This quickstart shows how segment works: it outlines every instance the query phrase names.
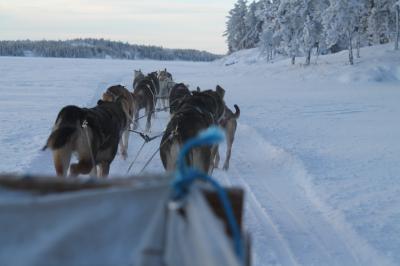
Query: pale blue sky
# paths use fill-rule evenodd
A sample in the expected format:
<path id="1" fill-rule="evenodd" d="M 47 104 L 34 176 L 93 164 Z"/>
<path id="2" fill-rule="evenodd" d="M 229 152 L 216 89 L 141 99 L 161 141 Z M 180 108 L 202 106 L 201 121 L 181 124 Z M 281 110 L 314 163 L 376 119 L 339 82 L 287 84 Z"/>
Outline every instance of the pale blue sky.
<path id="1" fill-rule="evenodd" d="M 171 48 L 191 48 L 210 51 L 216 53 L 225 53 L 227 49 L 223 34 L 228 11 L 233 7 L 235 0 L 113 0 L 29 0 L 0 0 L 0 40 L 23 39 L 64 39 L 80 37 L 91 37 L 125 41 L 137 44 L 156 45 Z"/>

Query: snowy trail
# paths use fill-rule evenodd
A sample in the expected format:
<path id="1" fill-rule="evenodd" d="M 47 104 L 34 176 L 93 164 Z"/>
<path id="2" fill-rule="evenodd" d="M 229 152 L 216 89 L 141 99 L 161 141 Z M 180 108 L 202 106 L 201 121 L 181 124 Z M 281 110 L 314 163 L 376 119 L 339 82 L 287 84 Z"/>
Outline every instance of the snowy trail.
<path id="1" fill-rule="evenodd" d="M 308 175 L 302 164 L 285 151 L 271 145 L 252 127 L 245 125 L 239 125 L 237 133 L 238 140 L 235 144 L 232 167 L 228 173 L 216 174 L 226 183 L 232 185 L 238 185 L 246 189 L 247 201 L 247 225 L 254 236 L 256 265 L 371 265 L 391 265 L 353 232 L 349 230 L 342 230 L 348 225 L 339 223 L 333 211 L 315 203 L 318 199 L 309 197 L 313 188 L 307 181 Z M 336 225 L 329 221 L 336 219 Z M 264 173 L 263 177 L 258 175 Z"/>

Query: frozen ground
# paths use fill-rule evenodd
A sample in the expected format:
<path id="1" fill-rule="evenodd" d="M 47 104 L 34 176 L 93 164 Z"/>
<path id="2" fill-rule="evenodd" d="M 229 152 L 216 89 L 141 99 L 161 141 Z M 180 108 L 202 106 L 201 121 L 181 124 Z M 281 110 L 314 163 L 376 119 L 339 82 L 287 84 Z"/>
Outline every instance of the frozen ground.
<path id="1" fill-rule="evenodd" d="M 68 103 L 92 107 L 108 85 L 121 83 L 131 87 L 132 70 L 141 68 L 146 72 L 167 67 L 177 82 L 182 81 L 194 87 L 213 88 L 217 83 L 227 89 L 226 101 L 231 108 L 237 102 L 242 112 L 233 149 L 231 168 L 227 173 L 218 170 L 214 173 L 223 183 L 240 185 L 247 189 L 246 223 L 253 236 L 255 265 L 400 265 L 400 162 L 399 122 L 400 110 L 400 53 L 394 53 L 388 45 L 363 49 L 361 59 L 356 60 L 356 66 L 345 65 L 347 53 L 319 57 L 310 67 L 289 66 L 289 61 L 283 60 L 270 64 L 258 59 L 258 50 L 245 51 L 213 63 L 63 59 L 17 58 L 0 57 L 0 157 L 0 171 L 7 172 L 54 174 L 49 153 L 39 151 L 46 139 L 59 109 Z M 124 161 L 118 156 L 112 166 L 112 174 L 124 175 L 131 161 L 142 143 L 138 136 L 132 135 L 128 161 Z M 159 141 L 146 145 L 131 173 L 138 173 L 147 159 L 156 149 Z M 161 132 L 169 116 L 161 112 L 154 122 L 153 134 Z M 162 171 L 158 153 L 146 171 Z"/>

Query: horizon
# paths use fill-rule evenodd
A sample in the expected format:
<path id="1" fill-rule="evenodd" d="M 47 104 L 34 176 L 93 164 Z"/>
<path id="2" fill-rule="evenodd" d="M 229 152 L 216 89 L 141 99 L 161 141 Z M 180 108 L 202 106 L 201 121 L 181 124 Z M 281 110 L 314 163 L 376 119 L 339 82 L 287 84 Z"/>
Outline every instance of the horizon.
<path id="1" fill-rule="evenodd" d="M 0 29 L 2 33 L 2 40 L 63 40 L 91 38 L 125 42 L 132 44 L 155 46 L 173 49 L 192 49 L 210 52 L 216 54 L 226 54 L 228 50 L 224 36 L 226 17 L 236 1 L 232 0 L 223 0 L 216 2 L 209 0 L 173 0 L 168 2 L 157 0 L 147 4 L 145 0 L 137 0 L 133 2 L 125 0 L 119 0 L 109 3 L 104 0 L 95 1 L 91 0 L 80 1 L 76 0 L 38 0 L 33 3 L 16 0 L 11 3 L 0 3 Z"/>
<path id="2" fill-rule="evenodd" d="M 55 41 L 59 41 L 64 42 L 68 41 L 81 40 L 85 40 L 90 39 L 99 40 L 103 39 L 104 41 L 119 42 L 130 45 L 146 46 L 153 47 L 161 47 L 162 49 L 181 50 L 194 50 L 202 52 L 207 52 L 216 55 L 226 55 L 227 53 L 226 51 L 224 54 L 220 54 L 205 50 L 202 50 L 194 48 L 186 48 L 166 47 L 152 44 L 134 43 L 126 41 L 119 40 L 99 37 L 100 38 L 88 37 L 75 37 L 77 38 L 59 39 L 28 39 L 30 38 L 22 39 L 0 39 L 0 42 L 4 41 L 7 42 L 11 42 L 30 41 L 34 42 L 43 41 L 49 41 L 47 42 Z"/>

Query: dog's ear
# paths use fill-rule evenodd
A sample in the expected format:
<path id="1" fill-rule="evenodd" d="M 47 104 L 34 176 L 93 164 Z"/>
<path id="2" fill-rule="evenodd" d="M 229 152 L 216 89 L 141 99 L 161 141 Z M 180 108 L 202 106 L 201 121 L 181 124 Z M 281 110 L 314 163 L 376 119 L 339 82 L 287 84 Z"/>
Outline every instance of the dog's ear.
<path id="1" fill-rule="evenodd" d="M 216 87 L 216 91 L 221 98 L 222 99 L 224 99 L 225 91 L 223 88 L 218 85 Z"/>

